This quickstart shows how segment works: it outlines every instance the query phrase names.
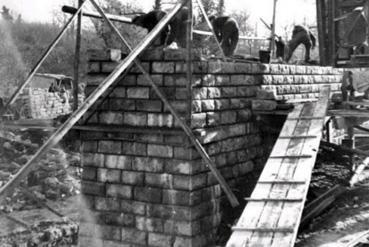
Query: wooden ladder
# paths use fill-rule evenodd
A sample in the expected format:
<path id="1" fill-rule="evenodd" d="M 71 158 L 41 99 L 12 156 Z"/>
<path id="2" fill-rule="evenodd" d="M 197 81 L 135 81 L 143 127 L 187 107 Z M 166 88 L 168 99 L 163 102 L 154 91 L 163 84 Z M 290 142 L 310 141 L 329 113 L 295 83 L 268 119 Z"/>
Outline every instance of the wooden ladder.
<path id="1" fill-rule="evenodd" d="M 286 247 L 293 246 L 295 241 L 311 177 L 311 173 L 315 162 L 319 146 L 328 105 L 330 91 L 328 86 L 321 89 L 319 100 L 316 102 L 311 102 L 296 106 L 295 108 L 288 116 L 256 186 L 250 198 L 246 198 L 248 202 L 236 226 L 233 227 L 233 232 L 227 244 L 227 247 L 272 247 Z"/>

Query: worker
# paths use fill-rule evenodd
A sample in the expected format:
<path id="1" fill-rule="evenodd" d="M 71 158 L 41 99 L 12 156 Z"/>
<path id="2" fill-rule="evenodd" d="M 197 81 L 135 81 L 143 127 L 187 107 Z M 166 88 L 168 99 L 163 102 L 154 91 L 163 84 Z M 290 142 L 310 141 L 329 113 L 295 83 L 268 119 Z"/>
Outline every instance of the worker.
<path id="1" fill-rule="evenodd" d="M 186 48 L 186 31 L 185 33 L 188 17 L 188 7 L 183 7 L 173 18 L 170 22 L 168 26 L 164 28 L 160 35 L 159 46 L 169 46 L 175 41 L 179 47 Z M 166 12 L 161 10 L 154 10 L 144 14 L 140 15 L 133 18 L 132 23 L 136 25 L 140 26 L 148 30 L 148 32 L 152 31 L 159 22 L 166 14 Z"/>
<path id="2" fill-rule="evenodd" d="M 218 41 L 221 45 L 221 47 L 225 56 L 232 56 L 234 53 L 235 49 L 236 49 L 239 38 L 239 28 L 237 23 L 235 19 L 228 16 L 219 16 L 221 17 L 210 16 L 209 19 L 212 25 L 215 34 Z"/>
<path id="3" fill-rule="evenodd" d="M 355 90 L 353 84 L 353 75 L 352 71 L 345 71 L 343 75 L 341 88 L 342 96 L 343 101 L 348 101 L 350 97 L 354 97 L 354 94 Z"/>

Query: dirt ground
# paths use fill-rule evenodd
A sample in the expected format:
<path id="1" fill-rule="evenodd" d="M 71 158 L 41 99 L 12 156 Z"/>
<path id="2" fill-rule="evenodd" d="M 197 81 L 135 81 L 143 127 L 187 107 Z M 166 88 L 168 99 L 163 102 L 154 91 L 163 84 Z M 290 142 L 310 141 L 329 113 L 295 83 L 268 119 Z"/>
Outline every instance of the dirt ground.
<path id="1" fill-rule="evenodd" d="M 354 238 L 365 231 L 369 230 L 369 171 L 365 170 L 361 176 L 362 182 L 353 188 L 347 188 L 347 191 L 337 198 L 333 205 L 321 215 L 313 220 L 305 229 L 301 230 L 296 243 L 296 247 L 342 247 Z M 324 155 L 319 155 L 313 174 L 312 183 L 310 187 L 311 191 L 324 190 L 331 187 L 335 184 L 347 185 L 347 179 L 352 176 L 348 162 L 348 157 L 341 154 L 324 152 Z M 358 158 L 357 162 L 361 162 Z"/>
<path id="2" fill-rule="evenodd" d="M 312 176 L 307 203 L 337 184 L 345 186 L 348 190 L 338 198 L 327 210 L 317 217 L 303 229 L 301 229 L 295 247 L 342 247 L 355 236 L 369 229 L 369 178 L 369 170 L 364 171 L 363 180 L 357 187 L 347 188 L 348 182 L 352 174 L 352 168 L 350 164 L 351 157 L 332 150 L 320 150 Z M 43 184 L 33 187 L 39 189 L 40 199 L 47 199 L 51 207 L 68 218 L 63 218 L 56 215 L 46 209 L 26 200 L 21 196 L 13 197 L 17 200 L 9 202 L 14 207 L 8 212 L 6 207 L 1 210 L 32 226 L 31 230 L 11 220 L 3 215 L 0 215 L 0 247 L 35 246 L 76 246 L 78 239 L 72 239 L 77 237 L 79 217 L 80 197 L 78 193 L 78 186 L 74 182 L 79 179 L 79 175 L 75 168 L 63 166 L 56 171 L 51 172 L 59 179 L 60 170 L 65 171 L 66 175 L 61 176 L 59 185 L 65 184 L 70 185 L 69 175 L 73 176 L 72 184 L 73 192 L 64 197 L 62 192 L 53 198 L 53 194 L 49 195 L 46 190 L 40 189 L 43 185 L 51 186 L 45 177 Z M 62 160 L 68 163 L 76 162 L 76 154 L 67 153 L 63 159 L 56 159 L 54 155 L 49 155 L 42 168 L 54 166 Z M 8 158 L 2 157 L 4 165 L 14 155 L 13 151 L 14 143 L 10 143 L 12 149 L 6 150 L 7 144 L 3 141 L 3 154 L 8 153 Z M 18 152 L 24 154 L 28 154 L 27 148 L 21 147 Z M 24 243 L 29 242 L 31 238 L 34 245 L 20 245 Z M 361 158 L 355 157 L 355 163 L 360 164 Z M 49 245 L 43 245 L 38 239 L 45 240 Z M 223 235 L 225 243 L 230 231 Z M 234 222 L 233 221 L 227 224 L 228 229 Z M 50 169 L 47 169 L 47 174 L 50 174 Z M 4 182 L 10 177 L 4 177 Z"/>
<path id="3" fill-rule="evenodd" d="M 296 247 L 338 247 L 342 246 L 359 234 L 365 231 L 369 230 L 369 185 L 364 185 L 348 191 L 338 198 L 333 207 L 314 221 L 309 227 L 310 229 L 305 230 L 299 234 L 297 244 L 296 242 Z"/>

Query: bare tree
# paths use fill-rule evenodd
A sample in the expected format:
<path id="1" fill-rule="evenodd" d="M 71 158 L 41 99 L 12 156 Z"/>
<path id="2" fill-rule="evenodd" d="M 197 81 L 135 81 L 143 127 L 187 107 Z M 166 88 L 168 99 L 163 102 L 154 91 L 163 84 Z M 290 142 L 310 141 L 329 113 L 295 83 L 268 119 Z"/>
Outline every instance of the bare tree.
<path id="1" fill-rule="evenodd" d="M 100 5 L 106 13 L 118 15 L 130 15 L 134 13 L 143 12 L 140 8 L 133 4 L 129 2 L 123 3 L 118 0 L 103 0 L 105 1 L 100 1 Z M 103 39 L 107 48 L 116 48 L 120 49 L 125 50 L 126 48 L 119 40 L 116 35 L 106 23 L 100 20 L 92 20 L 93 24 L 94 24 L 97 35 Z M 142 39 L 145 34 L 145 30 L 139 27 L 133 25 L 127 24 L 121 24 L 115 23 L 118 28 L 121 32 L 123 36 L 127 38 L 128 42 L 131 44 L 136 44 Z"/>
<path id="2" fill-rule="evenodd" d="M 1 13 L 2 17 L 4 20 L 12 22 L 13 21 L 13 17 L 10 13 L 10 9 L 5 6 L 2 6 L 2 11 Z"/>
<path id="3" fill-rule="evenodd" d="M 155 0 L 154 10 L 160 10 L 161 8 L 161 3 L 162 5 L 161 0 Z"/>
<path id="4" fill-rule="evenodd" d="M 225 9 L 225 1 L 223 0 L 219 0 L 219 2 L 217 8 L 217 15 L 220 16 L 224 15 Z"/>

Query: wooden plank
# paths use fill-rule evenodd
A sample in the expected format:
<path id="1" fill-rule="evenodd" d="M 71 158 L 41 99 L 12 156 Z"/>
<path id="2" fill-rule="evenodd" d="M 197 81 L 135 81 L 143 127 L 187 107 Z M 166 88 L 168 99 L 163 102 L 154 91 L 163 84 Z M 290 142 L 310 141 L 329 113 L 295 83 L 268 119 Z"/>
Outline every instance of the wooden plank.
<path id="1" fill-rule="evenodd" d="M 246 246 L 249 247 L 253 247 L 270 246 L 271 244 L 274 233 L 270 232 L 254 232 L 253 237 L 253 238 L 249 240 Z"/>
<path id="2" fill-rule="evenodd" d="M 283 160 L 284 159 L 268 159 L 267 163 L 266 163 L 265 167 L 268 167 L 268 169 L 264 169 L 262 173 L 259 178 L 259 180 L 268 180 L 268 181 L 272 180 L 276 180 L 277 178 L 278 173 Z"/>
<path id="3" fill-rule="evenodd" d="M 249 231 L 266 232 L 293 232 L 294 229 L 292 228 L 258 228 L 260 227 L 252 228 L 248 228 L 232 227 L 232 230 L 235 231 Z"/>
<path id="4" fill-rule="evenodd" d="M 275 203 L 282 202 L 299 202 L 303 200 L 303 198 L 285 198 L 285 195 L 282 195 L 284 196 L 277 198 L 279 197 L 273 198 L 274 197 L 262 198 L 249 197 L 243 198 L 247 201 L 251 201 L 258 202 L 258 201 L 265 202 L 277 202 Z M 278 204 L 274 204 L 272 205 L 276 205 Z"/>
<path id="5" fill-rule="evenodd" d="M 276 212 L 282 210 L 282 202 L 268 202 L 264 205 L 264 209 L 262 210 L 258 224 L 259 227 L 267 225 L 274 226 L 269 223 L 275 224 L 279 217 L 279 212 Z M 265 243 L 266 246 L 272 242 L 273 234 L 269 233 L 265 233 L 255 232 L 250 238 L 248 246 L 260 245 L 259 244 Z M 272 152 L 281 152 L 285 151 L 288 145 L 289 140 L 287 140 L 275 145 Z M 296 125 L 297 121 L 284 127 L 281 133 L 282 136 L 284 131 L 284 133 L 293 133 Z M 277 191 L 283 195 L 284 191 L 279 189 L 281 185 L 278 184 L 271 187 L 271 191 L 269 196 L 278 194 Z M 302 113 L 303 105 L 298 105 L 294 111 L 288 115 L 292 117 L 298 116 Z M 276 169 L 274 174 L 270 174 L 275 177 L 279 173 L 278 169 Z M 263 171 L 267 171 L 270 175 L 269 168 Z M 267 177 L 263 173 L 261 177 Z M 252 195 L 253 197 L 261 196 L 257 194 L 256 196 Z M 276 168 L 279 166 L 271 166 Z M 272 221 L 269 219 L 274 219 Z"/>
<path id="6" fill-rule="evenodd" d="M 276 228 L 279 217 L 282 211 L 283 202 L 267 202 L 265 206 L 264 210 L 260 218 L 258 225 L 258 227 L 263 227 Z M 263 235 L 258 232 L 250 239 L 250 244 L 254 244 L 266 242 L 270 245 L 273 239 L 274 233 L 274 232 L 267 235 Z M 286 193 L 286 189 L 290 185 L 275 185 L 272 189 L 270 194 L 269 197 L 284 197 Z"/>
<path id="7" fill-rule="evenodd" d="M 296 136 L 290 135 L 292 136 L 285 135 L 287 136 L 280 136 L 277 138 L 282 139 L 298 139 L 313 138 L 317 138 L 317 136 L 315 135 L 302 135 Z"/>
<path id="8" fill-rule="evenodd" d="M 275 238 L 276 242 L 281 246 L 289 246 L 289 244 L 293 243 L 296 237 L 298 228 L 302 213 L 303 207 L 303 203 L 299 205 L 297 204 L 285 204 L 284 209 L 277 227 L 295 227 L 295 233 L 289 237 L 285 236 L 282 238 Z M 316 155 L 316 151 L 312 161 L 305 160 L 301 160 L 296 170 L 293 179 L 299 179 L 304 178 L 310 181 L 311 175 L 306 173 L 307 170 L 312 170 L 315 161 Z M 294 197 L 302 194 L 304 199 L 306 197 L 308 186 L 292 185 L 290 190 L 288 196 Z M 312 120 L 311 125 L 309 129 L 307 134 L 313 134 L 321 135 L 321 131 L 324 121 L 322 120 Z M 314 146 L 316 150 L 319 143 L 320 137 L 315 139 L 309 139 L 304 141 L 304 149 L 308 148 L 309 149 L 314 148 Z M 322 114 L 326 109 L 320 101 L 317 104 L 314 111 L 314 115 L 318 114 Z M 327 102 L 325 99 L 323 102 Z"/>
<path id="9" fill-rule="evenodd" d="M 349 109 L 351 110 L 344 109 L 340 109 L 342 110 L 329 110 L 328 113 L 329 116 L 333 116 L 350 117 L 367 118 L 369 118 L 369 114 L 368 111 L 360 110 Z"/>
<path id="10" fill-rule="evenodd" d="M 288 159 L 286 158 L 290 159 L 303 158 L 310 158 L 313 156 L 309 154 L 290 154 L 288 155 L 274 155 L 269 157 L 269 159 Z M 292 152 L 293 152 L 293 150 L 289 151 Z"/>
<path id="11" fill-rule="evenodd" d="M 258 180 L 257 184 L 261 183 L 274 184 L 304 184 L 307 182 L 304 180 L 263 180 L 265 181 L 261 180 Z"/>
<path id="12" fill-rule="evenodd" d="M 327 107 L 329 90 L 323 87 L 319 101 L 298 106 L 289 114 L 288 118 L 296 118 L 296 120 L 286 121 L 280 134 L 281 138 L 276 141 L 270 156 L 255 188 L 244 211 L 230 239 L 226 246 L 292 246 L 296 237 L 298 227 L 311 176 L 311 171 L 316 158 L 317 151 L 319 144 Z M 272 230 L 276 228 L 281 229 L 294 229 L 292 233 L 288 234 L 284 232 L 282 233 L 277 231 L 267 232 L 257 229 L 267 229 Z M 292 136 L 314 136 L 314 138 L 282 138 L 287 135 Z M 237 229 L 245 228 L 248 230 L 240 234 Z M 303 183 L 294 183 L 294 181 L 303 181 Z M 291 183 L 282 183 L 285 181 L 291 181 Z M 303 156 L 308 152 L 309 156 Z M 249 207 L 253 211 L 248 211 Z"/>
<path id="13" fill-rule="evenodd" d="M 236 227 L 256 227 L 260 216 L 265 206 L 265 202 L 248 202 L 238 222 L 237 223 Z M 236 231 L 231 236 L 228 242 L 232 247 L 232 242 L 236 246 L 247 246 L 254 232 L 244 232 L 240 233 Z M 263 184 L 256 186 L 251 196 L 261 195 L 265 197 L 269 195 L 272 185 L 266 184 Z"/>
<path id="14" fill-rule="evenodd" d="M 286 233 L 282 233 L 278 232 L 274 234 L 274 236 L 273 241 L 271 247 L 291 246 L 292 246 L 292 241 L 290 237 L 291 234 L 284 232 Z"/>

